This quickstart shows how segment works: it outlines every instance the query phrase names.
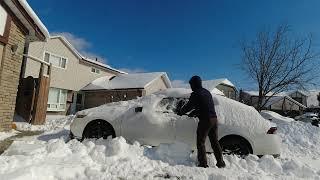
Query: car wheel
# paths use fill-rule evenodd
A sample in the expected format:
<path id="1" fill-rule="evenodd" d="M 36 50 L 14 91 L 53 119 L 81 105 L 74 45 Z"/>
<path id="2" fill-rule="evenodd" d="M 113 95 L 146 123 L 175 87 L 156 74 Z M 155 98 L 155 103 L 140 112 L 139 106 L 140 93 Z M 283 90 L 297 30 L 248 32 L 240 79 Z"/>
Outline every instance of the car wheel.
<path id="1" fill-rule="evenodd" d="M 251 146 L 248 141 L 240 137 L 234 137 L 230 136 L 232 137 L 228 137 L 224 139 L 222 139 L 222 141 L 220 143 L 223 153 L 224 154 L 231 155 L 229 154 L 239 155 L 240 157 L 244 157 L 253 152 Z"/>
<path id="2" fill-rule="evenodd" d="M 96 120 L 94 121 L 89 123 L 86 127 L 83 134 L 83 139 L 99 139 L 101 138 L 106 139 L 110 137 L 114 138 L 115 137 L 115 133 L 113 127 L 107 122 L 103 120 Z"/>

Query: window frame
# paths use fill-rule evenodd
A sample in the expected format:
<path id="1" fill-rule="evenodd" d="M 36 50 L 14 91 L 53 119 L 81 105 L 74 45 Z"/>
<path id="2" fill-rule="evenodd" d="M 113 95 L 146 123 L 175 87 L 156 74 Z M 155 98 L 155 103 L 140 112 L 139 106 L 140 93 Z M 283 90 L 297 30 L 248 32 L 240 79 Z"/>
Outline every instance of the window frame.
<path id="1" fill-rule="evenodd" d="M 50 94 L 50 89 L 55 89 L 59 90 L 59 94 L 58 96 L 59 102 L 54 103 L 50 103 L 48 100 L 47 105 L 47 111 L 54 112 L 61 112 L 66 111 L 67 103 L 68 90 L 59 88 L 50 87 L 49 92 Z M 66 92 L 65 97 L 65 102 L 61 102 L 61 97 L 62 91 L 65 91 Z M 56 108 L 49 107 L 52 105 L 56 105 L 58 107 Z M 63 109 L 59 107 L 62 105 L 64 105 L 64 108 Z M 49 97 L 49 94 L 48 95 Z"/>
<path id="2" fill-rule="evenodd" d="M 91 67 L 91 68 L 90 72 L 94 74 L 101 74 L 101 69 L 95 67 Z M 97 69 L 99 72 L 100 73 L 97 73 Z M 94 68 L 94 72 L 92 71 Z"/>
<path id="3" fill-rule="evenodd" d="M 53 53 L 52 53 L 48 51 L 44 51 L 43 56 L 43 61 L 47 62 L 45 59 L 46 52 L 48 55 L 49 53 L 49 61 L 48 63 L 52 64 L 53 67 L 59 68 L 65 70 L 67 69 L 68 59 L 67 57 L 63 56 Z M 60 58 L 60 61 L 62 61 L 62 59 L 65 59 L 66 60 L 65 64 L 65 68 L 59 66 L 55 66 L 57 65 L 51 63 L 50 61 L 50 57 L 52 56 L 55 56 Z M 60 65 L 60 63 L 63 64 L 61 63 L 63 62 L 59 62 Z"/>
<path id="4" fill-rule="evenodd" d="M 5 21 L 4 24 L 4 31 L 2 35 L 0 33 L 0 42 L 4 44 L 4 45 L 8 44 L 9 36 L 10 32 L 11 24 L 12 19 L 11 16 L 5 7 L 0 4 L 1 8 L 3 8 L 7 16 Z"/>

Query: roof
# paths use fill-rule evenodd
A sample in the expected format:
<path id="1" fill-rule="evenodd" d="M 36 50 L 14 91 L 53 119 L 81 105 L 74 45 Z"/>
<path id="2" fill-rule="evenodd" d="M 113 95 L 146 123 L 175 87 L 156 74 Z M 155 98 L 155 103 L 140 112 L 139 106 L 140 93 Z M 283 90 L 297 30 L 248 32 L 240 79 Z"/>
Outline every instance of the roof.
<path id="1" fill-rule="evenodd" d="M 303 108 L 305 108 L 307 107 L 293 99 L 289 96 L 273 96 L 275 97 L 271 97 L 265 105 L 265 107 L 267 107 L 276 103 L 283 99 L 286 99 Z"/>
<path id="2" fill-rule="evenodd" d="M 288 91 L 282 92 L 276 95 L 280 96 L 284 96 L 287 95 L 288 96 L 292 94 L 297 92 L 305 96 L 308 96 L 308 93 L 304 91 L 300 90 L 290 90 L 292 91 Z"/>
<path id="3" fill-rule="evenodd" d="M 151 73 L 144 73 L 124 74 L 120 74 L 116 76 L 106 76 L 99 78 L 88 84 L 88 85 L 81 89 L 82 90 L 105 90 L 126 89 L 143 89 L 162 76 L 168 88 L 172 88 L 171 83 L 166 73 L 164 72 L 153 72 Z"/>
<path id="4" fill-rule="evenodd" d="M 202 81 L 202 86 L 207 89 L 211 91 L 212 90 L 218 86 L 218 85 L 222 84 L 233 87 L 235 88 L 235 87 L 228 79 L 224 78 L 220 79 L 208 80 Z"/>
<path id="5" fill-rule="evenodd" d="M 18 18 L 27 29 L 29 30 L 30 40 L 38 40 L 39 38 L 38 39 L 36 35 L 39 29 L 40 32 L 44 37 L 45 39 L 49 38 L 49 33 L 46 27 L 45 26 L 33 10 L 29 5 L 26 0 L 4 0 L 4 1 L 12 11 Z M 25 14 L 25 13 L 20 11 L 18 6 L 21 6 L 27 14 L 32 20 L 34 22 L 30 22 L 26 19 Z M 38 29 L 35 29 L 34 26 L 35 25 Z"/>
<path id="6" fill-rule="evenodd" d="M 71 51 L 76 57 L 83 61 L 94 64 L 107 69 L 113 71 L 123 74 L 126 74 L 126 72 L 121 71 L 101 62 L 87 58 L 82 55 L 81 54 L 64 36 L 59 35 L 57 36 L 51 36 L 50 39 L 60 39 Z"/>

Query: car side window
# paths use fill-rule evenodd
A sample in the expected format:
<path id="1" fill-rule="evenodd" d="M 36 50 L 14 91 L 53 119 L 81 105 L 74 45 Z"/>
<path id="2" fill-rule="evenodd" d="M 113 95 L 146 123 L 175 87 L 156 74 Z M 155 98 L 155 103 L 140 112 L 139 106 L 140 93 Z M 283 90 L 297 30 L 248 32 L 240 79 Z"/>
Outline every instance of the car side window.
<path id="1" fill-rule="evenodd" d="M 177 113 L 180 109 L 187 101 L 187 99 L 185 98 L 180 98 L 166 97 L 168 98 L 163 98 L 159 103 L 158 105 L 161 111 L 168 113 L 169 112 Z"/>

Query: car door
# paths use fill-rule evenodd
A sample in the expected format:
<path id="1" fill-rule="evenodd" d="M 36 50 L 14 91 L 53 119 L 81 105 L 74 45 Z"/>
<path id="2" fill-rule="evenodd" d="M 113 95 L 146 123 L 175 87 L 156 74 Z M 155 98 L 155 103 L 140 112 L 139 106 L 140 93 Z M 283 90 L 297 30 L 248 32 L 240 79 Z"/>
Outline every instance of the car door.
<path id="1" fill-rule="evenodd" d="M 146 144 L 156 146 L 162 143 L 170 143 L 174 142 L 175 138 L 175 130 L 172 117 L 169 113 L 165 113 L 161 111 L 156 111 L 155 109 L 146 107 L 136 107 L 129 110 L 123 118 L 122 116 L 121 135 L 130 141 L 137 141 L 142 144 Z M 141 109 L 141 112 L 136 109 Z"/>
<path id="2" fill-rule="evenodd" d="M 196 149 L 196 132 L 198 121 L 199 121 L 198 118 L 190 117 L 189 117 L 185 115 L 183 116 L 178 116 L 178 117 L 175 122 L 176 136 L 176 141 L 182 142 L 187 144 L 191 146 L 194 149 Z"/>

